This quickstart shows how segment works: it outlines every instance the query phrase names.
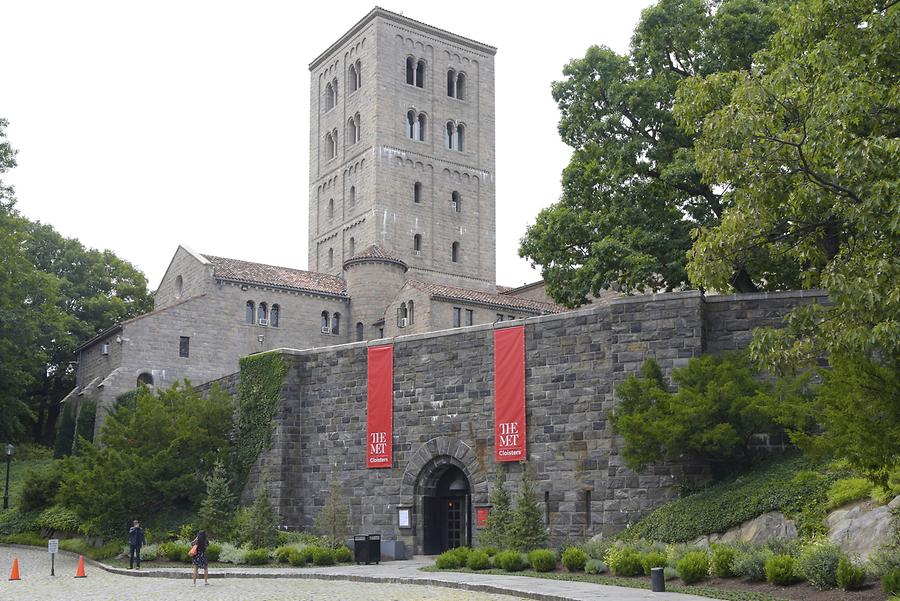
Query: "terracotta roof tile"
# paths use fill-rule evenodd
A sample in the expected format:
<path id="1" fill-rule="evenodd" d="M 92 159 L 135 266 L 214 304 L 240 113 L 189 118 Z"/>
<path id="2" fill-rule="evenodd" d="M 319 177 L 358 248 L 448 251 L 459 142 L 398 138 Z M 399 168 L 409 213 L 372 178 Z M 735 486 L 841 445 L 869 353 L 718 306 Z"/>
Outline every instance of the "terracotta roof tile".
<path id="1" fill-rule="evenodd" d="M 361 260 L 378 260 L 398 263 L 406 266 L 406 263 L 402 260 L 400 256 L 389 250 L 383 248 L 376 243 L 369 246 L 354 255 L 346 261 L 344 265 Z"/>
<path id="2" fill-rule="evenodd" d="M 207 254 L 202 254 L 214 265 L 214 277 L 251 284 L 274 286 L 301 291 L 317 292 L 334 295 L 347 296 L 345 281 L 340 277 L 327 274 L 220 257 Z"/>
<path id="3" fill-rule="evenodd" d="M 562 313 L 568 309 L 560 305 L 524 298 L 448 286 L 420 280 L 409 280 L 409 284 L 433 297 L 437 297 L 463 301 L 468 301 L 500 308 L 525 310 L 533 313 L 548 314 Z"/>

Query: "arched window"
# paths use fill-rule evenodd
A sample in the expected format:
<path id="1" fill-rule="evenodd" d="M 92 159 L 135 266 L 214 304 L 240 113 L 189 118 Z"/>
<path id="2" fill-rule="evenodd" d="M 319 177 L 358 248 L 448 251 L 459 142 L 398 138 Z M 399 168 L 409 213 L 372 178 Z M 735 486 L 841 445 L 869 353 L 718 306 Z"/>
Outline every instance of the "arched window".
<path id="1" fill-rule="evenodd" d="M 351 94 L 358 89 L 358 74 L 356 64 L 351 64 L 348 69 L 348 89 Z"/>
<path id="2" fill-rule="evenodd" d="M 464 73 L 459 73 L 457 77 L 456 88 L 456 97 L 460 100 L 465 100 L 466 86 L 466 77 Z"/>
<path id="3" fill-rule="evenodd" d="M 414 182 L 414 203 L 420 203 L 422 200 L 422 182 Z"/>
<path id="4" fill-rule="evenodd" d="M 246 318 L 245 316 L 246 323 L 252 324 L 255 323 L 255 303 L 251 300 L 246 301 Z"/>
<path id="5" fill-rule="evenodd" d="M 176 298 L 181 298 L 183 291 L 183 279 L 181 275 L 178 275 L 175 280 L 175 290 Z"/>
<path id="6" fill-rule="evenodd" d="M 273 304 L 270 311 L 269 323 L 271 327 L 279 327 L 280 307 L 278 304 Z"/>
<path id="7" fill-rule="evenodd" d="M 424 113 L 419 113 L 417 123 L 418 137 L 417 135 L 419 141 L 425 141 L 426 117 Z"/>
<path id="8" fill-rule="evenodd" d="M 331 83 L 327 83 L 325 89 L 325 111 L 331 110 L 335 105 L 335 98 L 336 94 L 333 86 Z"/>
<path id="9" fill-rule="evenodd" d="M 348 138 L 350 145 L 354 144 L 359 141 L 359 134 L 358 129 L 357 122 L 355 118 L 351 117 L 348 121 L 347 128 L 348 126 Z"/>
<path id="10" fill-rule="evenodd" d="M 407 137 L 411 139 L 416 139 L 415 131 L 416 121 L 417 117 L 414 111 L 410 110 L 407 114 L 407 120 L 406 129 Z"/>
<path id="11" fill-rule="evenodd" d="M 397 312 L 398 320 L 398 327 L 406 327 L 408 318 L 408 312 L 406 302 L 402 302 Z"/>
<path id="12" fill-rule="evenodd" d="M 361 131 L 360 114 L 356 113 L 354 117 L 355 125 L 355 129 L 356 135 L 354 139 L 354 143 L 360 142 L 361 138 Z"/>
<path id="13" fill-rule="evenodd" d="M 455 127 L 452 122 L 447 122 L 446 127 L 446 135 L 445 139 L 446 147 L 452 150 L 454 147 L 454 139 Z"/>
<path id="14" fill-rule="evenodd" d="M 461 196 L 458 191 L 453 191 L 451 195 L 451 207 L 453 211 L 458 213 L 461 212 Z"/>
<path id="15" fill-rule="evenodd" d="M 451 248 L 451 261 L 455 263 L 459 262 L 459 253 L 460 247 L 459 242 L 453 241 Z"/>
<path id="16" fill-rule="evenodd" d="M 413 249 L 416 256 L 421 255 L 421 235 L 415 233 L 413 243 Z"/>
<path id="17" fill-rule="evenodd" d="M 261 302 L 258 307 L 257 312 L 257 322 L 260 323 L 267 320 L 268 314 L 268 308 L 266 302 Z"/>
<path id="18" fill-rule="evenodd" d="M 351 237 L 349 241 L 349 256 L 352 257 L 355 255 L 355 238 Z"/>
<path id="19" fill-rule="evenodd" d="M 357 60 L 355 64 L 356 84 L 356 89 L 361 88 L 362 84 L 362 74 L 361 61 Z"/>
<path id="20" fill-rule="evenodd" d="M 351 186 L 349 191 L 348 198 L 348 202 L 350 206 L 351 206 L 355 205 L 356 199 L 356 191 L 355 186 Z"/>
<path id="21" fill-rule="evenodd" d="M 415 78 L 415 85 L 420 88 L 424 88 L 425 76 L 425 60 L 419 60 L 416 65 Z"/>
<path id="22" fill-rule="evenodd" d="M 337 336 L 340 332 L 340 313 L 335 313 L 333 314 L 331 322 L 331 333 Z"/>
<path id="23" fill-rule="evenodd" d="M 147 372 L 144 372 L 138 375 L 137 382 L 137 386 L 144 385 L 148 387 L 153 387 L 153 375 Z"/>
<path id="24" fill-rule="evenodd" d="M 415 85 L 414 74 L 415 69 L 413 56 L 406 59 L 406 83 L 410 85 Z"/>
<path id="25" fill-rule="evenodd" d="M 338 81 L 336 77 L 332 80 L 331 86 L 332 84 L 333 94 L 333 99 L 332 106 L 336 106 L 337 102 L 338 94 Z"/>
<path id="26" fill-rule="evenodd" d="M 328 311 L 322 311 L 321 316 L 320 325 L 323 333 L 327 333 L 329 331 L 330 323 L 330 316 Z"/>
<path id="27" fill-rule="evenodd" d="M 362 322 L 357 322 L 356 327 L 356 340 L 361 342 L 364 338 L 364 327 Z"/>
<path id="28" fill-rule="evenodd" d="M 332 219 L 334 215 L 334 202 L 333 198 L 330 198 L 328 202 L 327 211 L 327 215 L 328 219 Z"/>
<path id="29" fill-rule="evenodd" d="M 328 264 L 329 268 L 334 266 L 334 253 L 333 248 L 329 248 L 328 253 Z"/>
<path id="30" fill-rule="evenodd" d="M 465 151 L 464 150 L 465 140 L 465 125 L 461 124 L 457 125 L 456 145 L 456 149 L 461 152 Z"/>
<path id="31" fill-rule="evenodd" d="M 408 303 L 408 312 L 407 316 L 408 318 L 408 323 L 410 324 L 414 323 L 414 304 L 412 300 L 411 299 Z"/>
<path id="32" fill-rule="evenodd" d="M 332 159 L 336 157 L 336 149 L 337 139 L 336 132 L 330 132 L 325 136 L 326 150 L 326 155 L 328 159 Z"/>
<path id="33" fill-rule="evenodd" d="M 447 97 L 456 97 L 456 73 L 453 69 L 449 69 L 447 73 Z"/>

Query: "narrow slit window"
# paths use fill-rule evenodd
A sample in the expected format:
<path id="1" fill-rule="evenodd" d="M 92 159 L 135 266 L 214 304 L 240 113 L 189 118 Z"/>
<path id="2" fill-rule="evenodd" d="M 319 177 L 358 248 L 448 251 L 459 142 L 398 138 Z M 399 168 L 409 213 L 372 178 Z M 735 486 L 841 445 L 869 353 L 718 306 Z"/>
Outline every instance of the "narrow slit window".
<path id="1" fill-rule="evenodd" d="M 456 98 L 460 100 L 465 100 L 466 86 L 466 77 L 464 73 L 459 73 L 457 77 L 456 88 Z"/>
<path id="2" fill-rule="evenodd" d="M 269 323 L 271 327 L 279 327 L 280 310 L 280 306 L 277 304 L 273 304 L 270 311 Z"/>
<path id="3" fill-rule="evenodd" d="M 255 303 L 252 301 L 246 301 L 246 312 L 245 319 L 246 323 L 251 324 L 255 323 Z"/>
<path id="4" fill-rule="evenodd" d="M 411 56 L 406 59 L 406 83 L 413 86 L 415 82 L 414 77 L 414 73 L 415 69 L 414 64 L 414 60 Z"/>
<path id="5" fill-rule="evenodd" d="M 452 69 L 447 72 L 447 97 L 456 97 L 456 72 Z"/>
<path id="6" fill-rule="evenodd" d="M 185 336 L 181 336 L 179 340 L 179 357 L 185 358 L 189 357 L 190 342 L 190 338 Z"/>

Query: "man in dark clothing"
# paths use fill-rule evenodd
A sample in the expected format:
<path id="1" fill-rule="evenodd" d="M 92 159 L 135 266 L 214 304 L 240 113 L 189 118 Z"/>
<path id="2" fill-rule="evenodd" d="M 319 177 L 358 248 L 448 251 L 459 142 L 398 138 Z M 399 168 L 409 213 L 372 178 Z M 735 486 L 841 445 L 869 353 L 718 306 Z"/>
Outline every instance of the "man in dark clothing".
<path id="1" fill-rule="evenodd" d="M 133 525 L 129 531 L 130 556 L 129 569 L 133 569 L 136 560 L 137 569 L 140 569 L 140 564 L 141 548 L 145 541 L 144 530 L 141 528 L 138 520 L 134 520 Z"/>

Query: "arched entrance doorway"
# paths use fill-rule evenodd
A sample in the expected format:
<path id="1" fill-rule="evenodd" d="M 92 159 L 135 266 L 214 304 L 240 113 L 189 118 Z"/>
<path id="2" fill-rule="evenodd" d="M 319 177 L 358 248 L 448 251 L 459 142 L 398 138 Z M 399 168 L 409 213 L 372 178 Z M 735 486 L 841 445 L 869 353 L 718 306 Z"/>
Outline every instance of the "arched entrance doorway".
<path id="1" fill-rule="evenodd" d="M 463 471 L 454 465 L 447 465 L 431 477 L 423 490 L 423 550 L 426 555 L 439 554 L 446 550 L 471 544 L 471 491 L 468 479 Z"/>

